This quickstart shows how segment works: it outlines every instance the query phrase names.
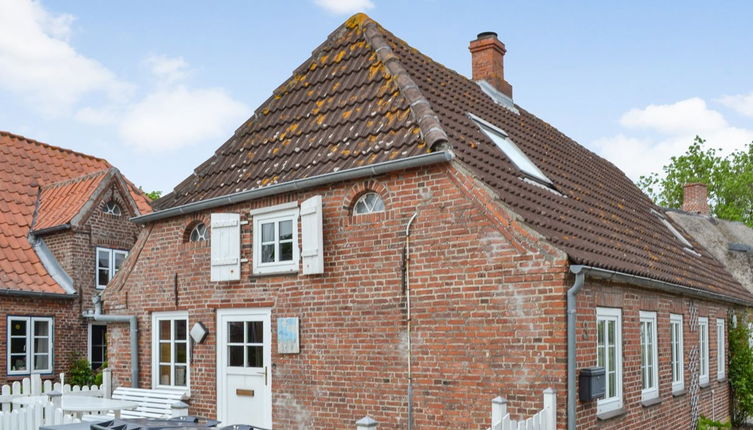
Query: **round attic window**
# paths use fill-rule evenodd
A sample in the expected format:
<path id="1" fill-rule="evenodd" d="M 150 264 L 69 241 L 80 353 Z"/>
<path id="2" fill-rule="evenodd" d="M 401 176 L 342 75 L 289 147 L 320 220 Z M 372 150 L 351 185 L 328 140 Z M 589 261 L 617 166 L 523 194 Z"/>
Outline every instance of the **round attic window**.
<path id="1" fill-rule="evenodd" d="M 192 228 L 189 238 L 189 242 L 198 242 L 207 240 L 207 229 L 204 223 L 198 223 Z"/>
<path id="2" fill-rule="evenodd" d="M 110 202 L 106 203 L 103 209 L 103 212 L 107 214 L 116 216 L 120 216 L 122 215 L 122 211 L 120 206 L 114 201 L 108 201 Z"/>
<path id="3" fill-rule="evenodd" d="M 355 215 L 360 215 L 373 213 L 384 212 L 385 208 L 384 203 L 382 199 L 377 193 L 373 192 L 367 192 L 360 197 L 356 202 L 353 210 Z"/>

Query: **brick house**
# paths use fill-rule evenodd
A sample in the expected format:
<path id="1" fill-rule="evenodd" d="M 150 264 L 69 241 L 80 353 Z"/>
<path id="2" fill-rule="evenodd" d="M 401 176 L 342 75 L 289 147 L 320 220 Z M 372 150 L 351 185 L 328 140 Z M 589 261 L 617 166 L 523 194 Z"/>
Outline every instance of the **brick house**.
<path id="1" fill-rule="evenodd" d="M 405 428 L 410 419 L 414 428 L 488 428 L 490 399 L 503 395 L 514 418 L 526 418 L 541 408 L 541 392 L 550 386 L 558 391 L 558 428 L 689 428 L 699 414 L 721 418 L 728 416 L 728 388 L 724 378 L 725 322 L 731 311 L 752 304 L 753 297 L 697 242 L 645 196 L 620 170 L 514 103 L 503 70 L 505 48 L 494 33 L 483 33 L 471 43 L 473 81 L 448 69 L 415 50 L 361 13 L 337 28 L 227 142 L 170 193 L 156 203 L 156 212 L 134 219 L 145 226 L 128 261 L 104 294 L 105 312 L 138 318 L 138 363 L 129 362 L 129 335 L 124 327 L 113 327 L 110 348 L 114 376 L 121 385 L 190 387 L 192 413 L 269 428 L 310 429 L 352 428 L 354 421 L 368 413 L 387 429 Z M 598 365 L 606 369 L 606 396 L 583 402 L 576 396 L 578 371 Z M 129 379 L 134 363 L 141 369 L 139 382 Z"/>
<path id="2" fill-rule="evenodd" d="M 0 383 L 6 383 L 34 373 L 52 377 L 67 369 L 74 354 L 90 360 L 95 368 L 106 359 L 106 328 L 83 318 L 81 313 L 92 306 L 92 295 L 99 293 L 118 269 L 137 237 L 140 227 L 129 221 L 129 217 L 150 213 L 149 200 L 105 160 L 39 142 L 6 132 L 0 132 L 0 313 L 0 331 L 6 340 L 0 343 L 0 353 L 6 364 Z"/>

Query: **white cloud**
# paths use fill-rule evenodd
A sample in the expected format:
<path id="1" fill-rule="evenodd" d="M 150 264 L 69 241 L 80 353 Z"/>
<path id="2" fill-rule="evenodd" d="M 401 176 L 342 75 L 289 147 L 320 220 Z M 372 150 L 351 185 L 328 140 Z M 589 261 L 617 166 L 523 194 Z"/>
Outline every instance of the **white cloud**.
<path id="1" fill-rule="evenodd" d="M 213 140 L 221 143 L 250 113 L 248 107 L 233 99 L 220 89 L 189 89 L 183 86 L 159 90 L 128 108 L 118 126 L 119 133 L 124 142 L 139 149 L 153 152 L 175 149 L 204 141 Z"/>
<path id="2" fill-rule="evenodd" d="M 726 106 L 731 108 L 740 113 L 747 116 L 753 117 L 753 91 L 749 94 L 745 95 L 739 95 L 725 96 L 719 99 L 719 102 Z"/>
<path id="3" fill-rule="evenodd" d="M 713 130 L 722 128 L 727 126 L 727 122 L 721 114 L 708 108 L 704 100 L 696 97 L 670 104 L 662 105 L 650 105 L 642 109 L 633 109 L 624 114 L 620 120 L 620 124 L 628 128 L 645 129 L 653 130 L 660 133 L 671 135 L 686 133 L 699 133 L 705 130 Z"/>
<path id="4" fill-rule="evenodd" d="M 373 8 L 374 6 L 373 2 L 369 0 L 314 0 L 314 3 L 318 6 L 334 14 L 348 14 L 362 11 Z"/>
<path id="5" fill-rule="evenodd" d="M 0 75 L 0 88 L 17 93 L 27 102 L 43 113 L 54 115 L 64 113 L 88 93 L 102 93 L 112 100 L 120 99 L 127 95 L 132 86 L 117 79 L 114 74 L 100 63 L 77 52 L 68 42 L 74 17 L 68 14 L 54 15 L 45 10 L 42 6 L 29 0 L 0 0 Z"/>
<path id="6" fill-rule="evenodd" d="M 188 63 L 181 57 L 171 57 L 159 55 L 160 56 L 154 55 L 147 58 L 145 62 L 154 76 L 164 83 L 172 83 L 182 81 L 188 75 Z"/>
<path id="7" fill-rule="evenodd" d="M 594 150 L 618 166 L 632 179 L 654 172 L 660 172 L 661 167 L 669 163 L 671 157 L 684 153 L 697 134 L 707 140 L 707 146 L 721 149 L 724 154 L 743 148 L 753 140 L 753 130 L 731 126 L 721 113 L 708 108 L 704 99 L 692 98 L 671 104 L 661 105 L 650 105 L 641 109 L 633 109 L 621 116 L 620 123 L 624 128 L 647 131 L 649 135 L 635 136 L 623 133 L 593 141 Z"/>

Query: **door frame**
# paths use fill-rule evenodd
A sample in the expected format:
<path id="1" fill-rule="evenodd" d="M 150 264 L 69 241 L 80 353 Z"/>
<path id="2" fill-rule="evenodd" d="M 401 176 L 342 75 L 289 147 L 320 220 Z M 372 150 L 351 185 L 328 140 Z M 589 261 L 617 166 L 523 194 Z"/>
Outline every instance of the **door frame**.
<path id="1" fill-rule="evenodd" d="M 217 391 L 216 396 L 217 420 L 226 417 L 222 400 L 226 394 L 226 380 L 224 372 L 224 367 L 226 352 L 226 343 L 227 333 L 222 322 L 223 317 L 229 316 L 250 317 L 257 317 L 261 316 L 267 324 L 264 333 L 264 337 L 269 341 L 264 343 L 268 346 L 264 353 L 264 360 L 267 365 L 269 370 L 268 377 L 268 384 L 266 385 L 265 394 L 267 401 L 267 410 L 272 418 L 272 386 L 273 380 L 272 376 L 271 355 L 272 347 L 271 312 L 271 308 L 231 308 L 227 309 L 216 309 L 216 316 L 216 367 Z"/>

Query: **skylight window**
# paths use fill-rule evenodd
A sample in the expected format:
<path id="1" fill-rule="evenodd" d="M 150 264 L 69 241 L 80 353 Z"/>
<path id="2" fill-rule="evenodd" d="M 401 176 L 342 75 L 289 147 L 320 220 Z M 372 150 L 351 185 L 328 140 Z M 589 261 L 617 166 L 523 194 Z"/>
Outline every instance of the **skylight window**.
<path id="1" fill-rule="evenodd" d="M 497 145 L 516 167 L 528 176 L 547 185 L 551 186 L 552 182 L 525 154 L 515 143 L 510 140 L 506 133 L 488 122 L 470 113 L 469 116 L 490 139 Z"/>

